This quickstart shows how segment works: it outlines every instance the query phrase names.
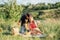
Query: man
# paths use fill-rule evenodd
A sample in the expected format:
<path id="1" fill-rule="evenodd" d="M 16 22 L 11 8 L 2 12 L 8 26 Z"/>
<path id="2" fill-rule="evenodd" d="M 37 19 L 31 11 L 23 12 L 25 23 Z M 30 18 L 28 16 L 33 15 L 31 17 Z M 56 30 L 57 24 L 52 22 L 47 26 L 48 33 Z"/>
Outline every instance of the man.
<path id="1" fill-rule="evenodd" d="M 29 23 L 29 18 L 30 14 L 28 13 L 24 14 L 23 14 L 20 20 L 21 22 L 21 24 L 20 33 L 24 34 L 26 31 L 25 24 L 24 26 L 25 22 L 25 18 L 26 20 L 27 18 Z"/>

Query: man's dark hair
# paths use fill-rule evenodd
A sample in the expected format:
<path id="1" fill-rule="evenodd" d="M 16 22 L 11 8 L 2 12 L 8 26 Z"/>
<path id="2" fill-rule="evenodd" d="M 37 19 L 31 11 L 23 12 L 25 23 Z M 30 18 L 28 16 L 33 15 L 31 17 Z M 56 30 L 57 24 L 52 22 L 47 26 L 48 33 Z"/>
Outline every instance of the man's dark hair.
<path id="1" fill-rule="evenodd" d="M 27 13 L 22 15 L 20 20 L 21 22 L 21 26 L 25 23 L 25 19 L 27 19 L 29 23 L 29 19 L 26 17 L 30 17 L 30 15 L 31 14 Z"/>
<path id="2" fill-rule="evenodd" d="M 30 17 L 30 14 L 29 13 L 25 14 L 29 17 Z"/>
<path id="3" fill-rule="evenodd" d="M 21 22 L 21 26 L 25 23 L 26 15 L 22 15 L 20 20 Z"/>

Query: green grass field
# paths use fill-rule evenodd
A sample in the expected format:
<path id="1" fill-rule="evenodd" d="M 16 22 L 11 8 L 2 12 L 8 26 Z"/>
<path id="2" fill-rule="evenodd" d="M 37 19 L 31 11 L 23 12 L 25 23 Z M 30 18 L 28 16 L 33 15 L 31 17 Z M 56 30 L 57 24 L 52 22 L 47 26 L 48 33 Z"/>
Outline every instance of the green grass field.
<path id="1" fill-rule="evenodd" d="M 34 4 L 30 4 L 28 1 L 28 5 L 21 4 L 21 5 L 16 4 L 16 1 L 18 0 L 10 0 L 12 1 L 8 0 L 7 1 L 6 3 L 5 0 L 2 0 L 4 1 L 0 1 L 4 4 L 0 4 L 0 40 L 60 40 L 60 2 L 58 2 L 54 4 L 50 3 L 52 4 L 48 3 L 46 6 L 45 3 L 40 3 L 42 4 L 39 3 L 35 5 Z M 38 21 L 37 24 L 38 24 L 38 28 L 45 34 L 47 34 L 47 37 L 41 38 L 37 37 L 31 38 L 33 37 L 25 37 L 18 35 L 17 36 L 11 35 L 11 31 L 12 27 L 16 26 L 20 28 L 20 25 L 17 25 L 17 22 L 18 22 L 23 14 L 25 14 L 26 13 L 31 13 L 31 14 L 34 18 L 34 19 Z M 16 22 L 14 21 L 18 21 Z M 48 20 L 48 18 L 49 18 L 49 19 Z M 15 25 L 15 23 L 16 23 L 16 24 Z"/>
<path id="2" fill-rule="evenodd" d="M 7 32 L 9 31 L 4 30 L 6 31 L 2 30 L 4 31 L 0 32 L 0 40 L 60 40 L 60 20 L 50 19 L 46 19 L 48 20 L 40 20 L 40 23 L 39 21 L 38 26 L 42 32 L 48 35 L 48 36 L 44 38 L 34 37 L 36 38 L 29 37 L 31 38 L 27 37 L 23 37 L 19 35 L 18 36 L 10 35 L 11 34 Z"/>

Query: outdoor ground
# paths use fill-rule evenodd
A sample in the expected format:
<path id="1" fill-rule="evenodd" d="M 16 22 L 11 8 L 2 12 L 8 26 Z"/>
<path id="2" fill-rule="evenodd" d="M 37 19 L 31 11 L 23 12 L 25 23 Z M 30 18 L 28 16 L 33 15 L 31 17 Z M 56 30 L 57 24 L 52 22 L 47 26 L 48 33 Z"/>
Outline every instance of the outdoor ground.
<path id="1" fill-rule="evenodd" d="M 11 35 L 8 31 L 4 31 L 0 32 L 0 40 L 60 40 L 60 20 L 50 19 L 46 19 L 48 20 L 42 20 L 38 21 L 38 26 L 42 32 L 48 35 L 49 36 L 42 38 L 36 37 L 32 38 L 34 37 L 24 37 L 19 35 L 17 36 Z"/>

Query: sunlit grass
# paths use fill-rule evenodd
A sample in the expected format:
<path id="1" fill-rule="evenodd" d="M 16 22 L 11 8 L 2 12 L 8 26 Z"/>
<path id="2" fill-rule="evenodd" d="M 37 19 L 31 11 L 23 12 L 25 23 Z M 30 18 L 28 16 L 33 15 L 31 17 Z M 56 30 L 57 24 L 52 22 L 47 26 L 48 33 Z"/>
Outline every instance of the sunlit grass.
<path id="1" fill-rule="evenodd" d="M 0 29 L 3 31 L 1 32 L 0 33 L 0 40 L 60 40 L 60 20 L 50 19 L 46 19 L 48 20 L 39 20 L 40 22 L 38 25 L 38 26 L 43 33 L 48 35 L 46 36 L 48 37 L 42 38 L 35 37 L 35 38 L 30 37 L 32 38 L 27 37 L 23 37 L 19 35 L 18 36 L 14 36 L 10 34 L 6 34 L 7 33 L 9 33 L 8 29 L 4 30 Z M 2 26 L 5 26 L 7 29 L 7 24 L 6 23 Z M 10 21 L 9 25 L 11 23 Z M 8 23 L 8 22 L 7 21 L 7 23 Z M 15 23 L 15 22 L 14 21 L 14 23 Z M 13 24 L 13 23 L 12 22 L 12 24 Z M 5 33 L 5 34 L 4 34 L 4 33 Z"/>
<path id="2" fill-rule="evenodd" d="M 60 36 L 60 33 L 59 33 L 60 32 L 60 21 L 59 20 L 53 20 L 54 19 L 46 20 L 42 22 L 42 27 L 39 28 L 42 30 L 44 33 L 48 34 L 48 37 L 53 40 L 59 40 L 60 37 L 59 36 Z M 59 37 L 59 38 L 58 37 Z"/>

